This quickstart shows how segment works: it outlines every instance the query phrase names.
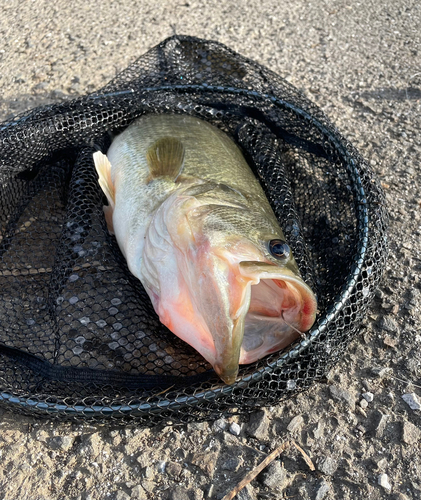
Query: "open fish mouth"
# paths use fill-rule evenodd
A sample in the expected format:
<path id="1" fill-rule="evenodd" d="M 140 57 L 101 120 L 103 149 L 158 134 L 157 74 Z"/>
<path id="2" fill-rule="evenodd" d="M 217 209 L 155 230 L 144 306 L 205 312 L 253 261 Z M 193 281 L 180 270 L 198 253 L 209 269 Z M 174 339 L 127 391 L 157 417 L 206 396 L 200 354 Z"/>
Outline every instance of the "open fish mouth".
<path id="1" fill-rule="evenodd" d="M 219 353 L 220 362 L 216 362 L 215 369 L 220 377 L 227 383 L 233 383 L 238 373 L 238 364 L 248 364 L 256 361 L 269 354 L 285 348 L 311 328 L 315 320 L 317 305 L 315 297 L 312 291 L 304 281 L 294 271 L 263 262 L 239 262 L 239 273 L 245 280 L 241 305 L 234 315 L 233 320 L 232 341 L 231 345 Z"/>
<path id="2" fill-rule="evenodd" d="M 265 355 L 284 348 L 309 329 L 314 322 L 317 306 L 313 292 L 297 274 L 286 268 L 281 269 L 270 264 L 255 262 L 241 262 L 240 271 L 242 275 L 254 278 L 251 284 L 251 294 L 249 307 L 245 319 L 244 332 L 239 363 L 252 363 Z"/>
<path id="3" fill-rule="evenodd" d="M 310 328 L 314 322 L 316 309 L 316 303 L 313 292 L 300 278 L 285 270 L 275 278 L 261 278 L 257 284 L 252 284 L 250 305 L 245 318 L 244 331 L 239 363 L 251 363 L 266 355 L 286 347 Z"/>

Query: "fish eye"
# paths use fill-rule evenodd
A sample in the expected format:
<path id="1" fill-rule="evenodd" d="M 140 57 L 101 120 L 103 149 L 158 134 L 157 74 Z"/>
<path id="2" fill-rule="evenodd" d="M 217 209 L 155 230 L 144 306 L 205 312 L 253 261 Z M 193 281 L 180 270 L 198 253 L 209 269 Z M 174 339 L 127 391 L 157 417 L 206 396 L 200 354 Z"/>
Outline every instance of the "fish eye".
<path id="1" fill-rule="evenodd" d="M 290 253 L 290 248 L 288 244 L 284 241 L 279 239 L 274 239 L 269 242 L 269 251 L 274 258 L 285 260 L 289 257 Z"/>

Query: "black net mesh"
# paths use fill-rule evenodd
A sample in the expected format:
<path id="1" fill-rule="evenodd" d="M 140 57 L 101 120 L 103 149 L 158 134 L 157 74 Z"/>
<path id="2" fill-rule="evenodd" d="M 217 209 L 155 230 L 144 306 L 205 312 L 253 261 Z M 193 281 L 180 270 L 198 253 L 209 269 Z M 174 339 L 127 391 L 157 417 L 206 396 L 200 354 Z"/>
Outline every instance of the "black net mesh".
<path id="1" fill-rule="evenodd" d="M 212 418 L 278 402 L 308 387 L 335 363 L 357 331 L 381 274 L 386 256 L 386 215 L 381 191 L 366 163 L 350 144 L 346 142 L 319 109 L 279 76 L 217 43 L 176 35 L 149 51 L 99 92 L 64 103 L 36 109 L 0 125 L 0 284 L 0 403 L 9 409 L 60 418 L 137 420 L 146 424 Z M 240 369 L 239 379 L 232 387 L 222 384 L 205 360 L 160 323 L 140 282 L 130 274 L 114 238 L 107 231 L 102 209 L 104 201 L 92 160 L 94 150 L 106 150 L 110 142 L 109 132 L 118 132 L 144 113 L 185 113 L 205 119 L 231 135 L 239 144 L 264 189 L 291 246 L 303 277 L 318 295 L 319 311 L 315 325 L 305 338 L 287 349 Z"/>

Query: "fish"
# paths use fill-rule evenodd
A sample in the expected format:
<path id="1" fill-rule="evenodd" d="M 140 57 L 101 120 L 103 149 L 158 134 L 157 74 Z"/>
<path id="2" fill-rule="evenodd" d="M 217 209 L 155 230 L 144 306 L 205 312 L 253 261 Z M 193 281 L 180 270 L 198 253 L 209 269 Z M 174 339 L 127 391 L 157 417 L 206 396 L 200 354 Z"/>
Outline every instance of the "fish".
<path id="1" fill-rule="evenodd" d="M 310 329 L 316 319 L 317 303 L 315 295 L 302 278 L 289 245 L 262 188 L 239 147 L 229 135 L 207 121 L 189 115 L 173 114 L 146 114 L 137 119 L 114 138 L 106 154 L 98 151 L 93 154 L 99 184 L 108 201 L 104 213 L 109 232 L 114 235 L 131 273 L 141 281 L 161 322 L 174 334 L 189 344 L 209 362 L 224 383 L 233 384 L 237 378 L 240 364 L 252 363 L 271 353 L 284 349 Z"/>

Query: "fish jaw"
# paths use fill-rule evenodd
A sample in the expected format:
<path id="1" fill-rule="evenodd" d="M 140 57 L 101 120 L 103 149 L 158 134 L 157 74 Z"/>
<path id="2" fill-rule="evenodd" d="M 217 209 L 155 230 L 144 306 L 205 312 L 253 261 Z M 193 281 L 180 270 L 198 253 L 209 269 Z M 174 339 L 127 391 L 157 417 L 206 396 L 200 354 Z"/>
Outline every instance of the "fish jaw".
<path id="1" fill-rule="evenodd" d="M 217 249 L 213 248 L 206 236 L 198 232 L 192 232 L 188 219 L 182 215 L 184 211 L 176 209 L 178 204 L 195 204 L 194 200 L 181 200 L 175 196 L 173 200 L 167 200 L 154 216 L 146 235 L 143 252 L 141 280 L 162 323 L 176 335 L 197 350 L 213 367 L 222 380 L 231 385 L 237 377 L 244 329 L 244 320 L 250 304 L 250 278 L 242 276 L 238 271 L 238 265 L 234 265 L 220 255 Z"/>
<path id="2" fill-rule="evenodd" d="M 195 318 L 202 318 L 197 331 L 207 331 L 208 335 L 202 335 L 202 344 L 195 347 L 213 366 L 215 371 L 226 384 L 234 383 L 238 374 L 239 365 L 252 363 L 271 353 L 276 352 L 288 346 L 313 325 L 316 316 L 317 304 L 314 294 L 301 278 L 295 269 L 296 265 L 294 260 L 290 268 L 260 261 L 238 261 L 226 252 L 219 252 L 204 245 L 189 258 L 189 262 L 195 262 L 194 270 L 190 267 L 190 279 L 186 289 L 197 313 Z M 184 275 L 189 276 L 189 270 Z"/>
<path id="3" fill-rule="evenodd" d="M 211 248 L 206 243 L 193 248 L 186 254 L 177 250 L 178 258 L 178 288 L 171 300 L 168 296 L 160 302 L 159 313 L 161 321 L 174 333 L 195 348 L 212 366 L 221 379 L 228 384 L 234 383 L 238 375 L 239 365 L 252 363 L 269 354 L 285 348 L 311 327 L 315 319 L 317 304 L 313 293 L 296 272 L 292 270 L 263 262 L 236 262 Z"/>
<path id="4" fill-rule="evenodd" d="M 196 273 L 201 277 L 196 285 L 193 280 L 191 290 L 196 309 L 201 317 L 209 332 L 213 347 L 213 359 L 210 361 L 215 371 L 225 383 L 230 384 L 235 382 L 238 372 L 244 332 L 244 322 L 250 303 L 250 279 L 239 275 L 235 268 L 231 266 L 229 262 L 222 258 L 216 253 L 210 252 L 202 247 L 196 254 Z"/>
<path id="5" fill-rule="evenodd" d="M 153 266 L 157 273 L 155 279 L 148 275 L 142 276 L 142 281 L 162 324 L 200 353 L 213 367 L 218 376 L 227 384 L 234 383 L 238 373 L 240 356 L 244 331 L 244 322 L 250 301 L 249 279 L 241 277 L 237 278 L 226 261 L 202 248 L 193 255 L 191 253 L 185 254 L 175 247 L 171 255 L 169 254 L 157 265 Z M 152 282 L 159 283 L 159 286 L 153 285 Z"/>
<path id="6" fill-rule="evenodd" d="M 285 348 L 311 328 L 315 320 L 317 309 L 317 302 L 313 292 L 301 278 L 295 269 L 295 262 L 291 269 L 261 262 L 241 262 L 239 267 L 242 275 L 253 279 L 252 284 L 250 305 L 244 322 L 245 328 L 239 363 L 246 364 L 254 362 L 269 354 Z"/>

